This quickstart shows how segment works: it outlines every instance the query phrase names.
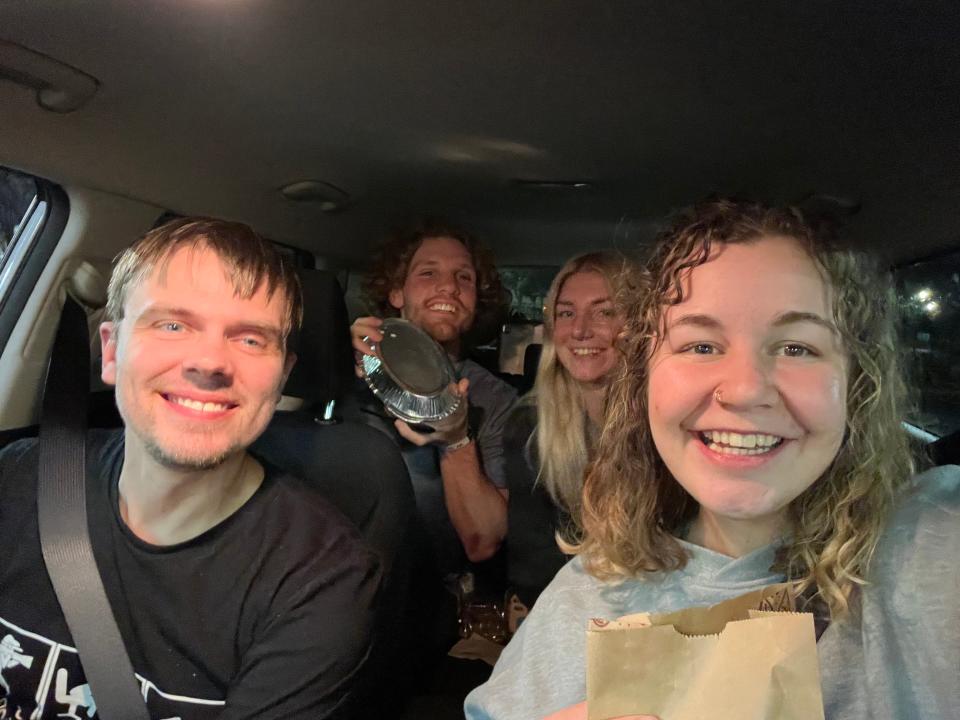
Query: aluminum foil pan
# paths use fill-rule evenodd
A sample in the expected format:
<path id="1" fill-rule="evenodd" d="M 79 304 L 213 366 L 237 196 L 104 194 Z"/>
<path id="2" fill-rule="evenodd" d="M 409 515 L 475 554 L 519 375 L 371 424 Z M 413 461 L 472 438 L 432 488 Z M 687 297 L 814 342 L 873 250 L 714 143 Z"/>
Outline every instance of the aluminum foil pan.
<path id="1" fill-rule="evenodd" d="M 453 414 L 460 404 L 460 399 L 450 388 L 457 380 L 454 368 L 444 349 L 423 330 L 402 319 L 390 318 L 383 321 L 382 328 L 383 338 L 378 347 L 379 357 L 363 355 L 362 367 L 366 383 L 389 413 L 413 425 L 431 425 Z"/>

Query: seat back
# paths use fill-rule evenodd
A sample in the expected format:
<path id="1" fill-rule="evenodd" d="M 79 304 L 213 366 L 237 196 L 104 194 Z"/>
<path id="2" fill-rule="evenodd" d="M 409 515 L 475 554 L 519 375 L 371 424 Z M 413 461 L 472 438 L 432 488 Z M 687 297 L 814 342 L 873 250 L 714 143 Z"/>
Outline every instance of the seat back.
<path id="1" fill-rule="evenodd" d="M 370 547 L 380 558 L 385 574 L 391 573 L 398 553 L 404 546 L 405 537 L 414 522 L 416 506 L 406 467 L 396 445 L 380 431 L 358 423 L 320 424 L 312 411 L 277 412 L 266 430 L 251 448 L 257 456 L 301 479 L 339 509 L 358 528 Z"/>
<path id="2" fill-rule="evenodd" d="M 533 387 L 535 381 L 543 346 L 541 343 L 531 343 L 526 346 L 524 353 L 523 368 L 523 376 L 528 389 Z"/>
<path id="3" fill-rule="evenodd" d="M 369 716 L 378 716 L 397 704 L 405 690 L 411 665 L 402 654 L 416 642 L 415 629 L 406 619 L 417 600 L 418 549 L 422 544 L 413 491 L 405 464 L 396 443 L 378 430 L 359 423 L 339 422 L 327 418 L 331 402 L 338 406 L 355 380 L 346 305 L 335 275 L 319 270 L 300 270 L 304 299 L 304 328 L 291 339 L 291 350 L 297 353 L 297 361 L 283 394 L 304 401 L 300 410 L 277 411 L 266 430 L 250 449 L 260 458 L 303 480 L 351 520 L 380 561 L 384 576 L 373 651 L 361 685 Z"/>

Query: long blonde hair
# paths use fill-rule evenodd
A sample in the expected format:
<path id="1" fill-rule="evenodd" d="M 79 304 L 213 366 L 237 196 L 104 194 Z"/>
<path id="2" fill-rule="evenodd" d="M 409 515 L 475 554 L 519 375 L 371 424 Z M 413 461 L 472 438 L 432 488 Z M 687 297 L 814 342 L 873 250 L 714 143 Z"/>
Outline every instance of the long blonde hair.
<path id="1" fill-rule="evenodd" d="M 662 235 L 647 265 L 652 285 L 650 291 L 634 298 L 627 311 L 624 367 L 609 392 L 606 420 L 595 461 L 585 480 L 582 510 L 583 540 L 574 550 L 583 554 L 586 568 L 601 579 L 683 568 L 688 557 L 674 535 L 697 514 L 698 505 L 668 472 L 651 438 L 647 407 L 648 361 L 661 339 L 665 309 L 682 301 L 682 277 L 709 259 L 711 246 L 755 241 L 770 234 L 794 239 L 812 258 L 832 292 L 832 312 L 849 358 L 846 435 L 840 450 L 824 474 L 788 507 L 793 532 L 780 553 L 775 567 L 793 581 L 796 593 L 816 593 L 835 617 L 845 612 L 854 588 L 865 583 L 869 564 L 894 501 L 915 468 L 904 427 L 906 389 L 899 366 L 894 319 L 896 303 L 891 289 L 861 256 L 834 248 L 797 210 L 728 200 L 713 200 L 691 209 Z"/>
<path id="2" fill-rule="evenodd" d="M 566 262 L 552 282 L 545 300 L 543 345 L 534 387 L 524 400 L 536 406 L 537 421 L 536 445 L 540 465 L 537 481 L 543 484 L 554 501 L 569 514 L 573 527 L 561 529 L 563 537 L 570 539 L 578 535 L 584 471 L 590 456 L 585 419 L 586 409 L 581 389 L 558 360 L 554 338 L 556 303 L 565 282 L 573 275 L 583 272 L 596 272 L 604 278 L 613 301 L 617 304 L 619 297 L 627 296 L 626 287 L 634 285 L 633 266 L 623 254 L 613 251 L 599 251 L 579 255 Z"/>

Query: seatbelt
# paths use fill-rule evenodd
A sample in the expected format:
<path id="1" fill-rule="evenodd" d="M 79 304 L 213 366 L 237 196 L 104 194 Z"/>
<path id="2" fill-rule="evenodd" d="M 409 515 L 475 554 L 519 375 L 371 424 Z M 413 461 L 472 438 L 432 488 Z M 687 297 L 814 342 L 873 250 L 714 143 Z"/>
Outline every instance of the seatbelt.
<path id="1" fill-rule="evenodd" d="M 149 720 L 147 709 L 105 592 L 93 554 L 88 533 L 85 491 L 86 478 L 85 455 L 87 397 L 89 390 L 90 354 L 86 314 L 80 305 L 68 296 L 62 312 L 46 378 L 39 435 L 38 517 L 41 546 L 47 570 L 77 649 L 100 718 L 104 720 Z"/>

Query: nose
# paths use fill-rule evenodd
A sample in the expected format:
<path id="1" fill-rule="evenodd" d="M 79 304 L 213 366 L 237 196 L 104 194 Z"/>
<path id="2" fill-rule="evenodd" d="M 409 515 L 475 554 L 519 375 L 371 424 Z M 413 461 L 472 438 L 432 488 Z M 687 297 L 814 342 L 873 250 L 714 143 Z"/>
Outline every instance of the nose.
<path id="1" fill-rule="evenodd" d="M 220 335 L 205 333 L 194 342 L 189 354 L 182 364 L 183 378 L 200 390 L 211 391 L 223 389 L 232 385 L 233 373 L 233 368 L 228 340 Z"/>
<path id="2" fill-rule="evenodd" d="M 437 291 L 454 296 L 459 296 L 459 283 L 455 272 L 439 272 L 437 278 Z"/>
<path id="3" fill-rule="evenodd" d="M 572 334 L 575 339 L 580 340 L 586 339 L 592 337 L 593 333 L 593 320 L 589 313 L 579 313 L 575 316 L 573 324 Z"/>
<path id="4" fill-rule="evenodd" d="M 735 408 L 770 407 L 776 404 L 779 394 L 774 381 L 774 359 L 754 351 L 728 351 L 722 367 L 722 373 L 713 395 L 715 401 L 724 406 Z"/>

